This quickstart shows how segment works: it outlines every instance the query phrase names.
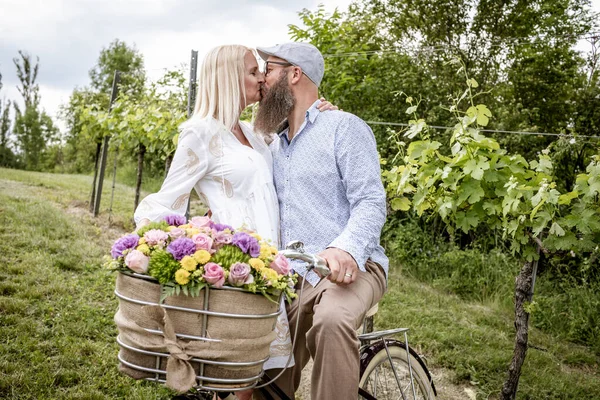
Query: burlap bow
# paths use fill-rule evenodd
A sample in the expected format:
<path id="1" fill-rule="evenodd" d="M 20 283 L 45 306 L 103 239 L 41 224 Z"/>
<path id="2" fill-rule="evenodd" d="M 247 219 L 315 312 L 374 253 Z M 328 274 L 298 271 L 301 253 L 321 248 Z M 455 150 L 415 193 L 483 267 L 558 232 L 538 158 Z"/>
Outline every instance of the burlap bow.
<path id="1" fill-rule="evenodd" d="M 189 361 L 192 357 L 197 357 L 201 356 L 202 350 L 207 348 L 207 342 L 195 341 L 186 342 L 178 340 L 170 319 L 164 308 L 157 306 L 144 306 L 142 309 L 150 319 L 156 322 L 163 332 L 164 338 L 164 343 L 170 355 L 167 362 L 166 385 L 171 388 L 181 393 L 186 392 L 195 385 L 196 378 L 195 372 Z"/>

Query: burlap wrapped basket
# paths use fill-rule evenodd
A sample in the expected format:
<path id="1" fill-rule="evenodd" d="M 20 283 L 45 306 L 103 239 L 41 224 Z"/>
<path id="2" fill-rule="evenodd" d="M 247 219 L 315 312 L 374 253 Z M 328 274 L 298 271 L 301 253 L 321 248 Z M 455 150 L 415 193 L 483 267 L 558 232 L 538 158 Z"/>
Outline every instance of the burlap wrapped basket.
<path id="1" fill-rule="evenodd" d="M 221 390 L 238 389 L 254 386 L 262 374 L 262 366 L 269 356 L 269 347 L 275 336 L 274 330 L 279 308 L 277 304 L 262 296 L 235 288 L 203 289 L 198 298 L 182 295 L 169 297 L 159 306 L 161 287 L 155 282 L 126 274 L 118 273 L 115 292 L 119 300 L 119 308 L 115 316 L 118 332 L 120 371 L 136 379 L 147 379 L 159 381 L 180 392 L 184 392 L 193 387 Z"/>

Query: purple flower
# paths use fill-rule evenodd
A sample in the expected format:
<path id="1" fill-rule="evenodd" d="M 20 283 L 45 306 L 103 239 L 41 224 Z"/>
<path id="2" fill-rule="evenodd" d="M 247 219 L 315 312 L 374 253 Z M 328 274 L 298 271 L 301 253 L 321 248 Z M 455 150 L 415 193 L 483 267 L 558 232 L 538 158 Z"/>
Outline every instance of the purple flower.
<path id="1" fill-rule="evenodd" d="M 214 240 L 217 245 L 231 244 L 233 235 L 230 233 L 226 233 L 228 232 L 220 231 L 222 232 L 217 232 L 214 236 Z"/>
<path id="2" fill-rule="evenodd" d="M 196 246 L 193 240 L 186 237 L 182 237 L 174 240 L 168 245 L 167 250 L 178 262 L 185 256 L 194 254 L 196 250 Z"/>
<path id="3" fill-rule="evenodd" d="M 239 232 L 234 234 L 232 239 L 232 243 L 241 249 L 242 251 L 251 255 L 251 257 L 258 257 L 260 254 L 260 245 L 257 239 L 244 232 Z"/>
<path id="4" fill-rule="evenodd" d="M 223 230 L 228 229 L 232 232 L 235 230 L 230 226 L 225 224 L 221 224 L 215 223 L 211 221 L 211 228 L 218 232 L 225 231 Z"/>
<path id="5" fill-rule="evenodd" d="M 111 254 L 114 259 L 116 259 L 122 256 L 125 250 L 134 249 L 138 244 L 140 237 L 136 234 L 128 234 L 118 239 L 113 245 L 111 249 Z"/>
<path id="6" fill-rule="evenodd" d="M 173 214 L 171 215 L 166 216 L 162 219 L 168 224 L 172 226 L 178 226 L 186 224 L 186 221 L 185 216 L 177 215 L 178 214 Z"/>
<path id="7" fill-rule="evenodd" d="M 229 272 L 228 281 L 231 285 L 236 286 L 242 286 L 242 285 L 251 283 L 255 280 L 251 274 L 250 276 L 251 268 L 248 264 L 244 263 L 236 262 L 230 268 Z"/>

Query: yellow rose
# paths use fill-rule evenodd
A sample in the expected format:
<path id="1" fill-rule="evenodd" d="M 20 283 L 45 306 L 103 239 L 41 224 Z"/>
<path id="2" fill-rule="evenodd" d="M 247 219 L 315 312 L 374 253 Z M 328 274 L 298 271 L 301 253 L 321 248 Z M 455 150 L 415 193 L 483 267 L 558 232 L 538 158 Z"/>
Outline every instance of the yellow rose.
<path id="1" fill-rule="evenodd" d="M 175 275 L 175 279 L 177 283 L 181 285 L 185 285 L 189 282 L 190 272 L 184 269 L 180 269 L 176 271 Z"/>
<path id="2" fill-rule="evenodd" d="M 141 252 L 145 255 L 148 256 L 150 253 L 150 249 L 148 245 L 146 244 L 142 244 L 137 247 L 137 250 Z"/>
<path id="3" fill-rule="evenodd" d="M 189 224 L 186 224 L 178 226 L 178 228 L 186 230 L 185 229 L 191 228 L 191 225 Z"/>
<path id="4" fill-rule="evenodd" d="M 276 247 L 272 246 L 271 245 L 270 250 L 272 255 L 277 255 L 278 253 L 278 249 Z"/>
<path id="5" fill-rule="evenodd" d="M 146 241 L 144 237 L 141 237 L 138 242 L 139 245 L 147 243 L 146 242 Z"/>
<path id="6" fill-rule="evenodd" d="M 271 246 L 266 245 L 262 244 L 260 248 L 260 258 L 265 259 L 270 257 L 271 255 Z"/>
<path id="7" fill-rule="evenodd" d="M 266 268 L 261 271 L 261 272 L 264 278 L 269 281 L 273 284 L 277 282 L 279 277 L 276 271 L 273 270 L 269 268 Z"/>
<path id="8" fill-rule="evenodd" d="M 192 257 L 200 264 L 205 264 L 210 260 L 211 256 L 211 255 L 208 251 L 204 250 L 199 250 L 194 253 Z"/>
<path id="9" fill-rule="evenodd" d="M 265 267 L 265 263 L 260 259 L 256 258 L 251 258 L 248 262 L 249 265 L 254 269 L 258 271 L 259 271 Z"/>
<path id="10" fill-rule="evenodd" d="M 200 230 L 196 228 L 190 228 L 186 229 L 186 235 L 187 237 L 191 237 L 195 235 L 196 234 L 200 233 Z"/>
<path id="11" fill-rule="evenodd" d="M 195 270 L 197 265 L 197 261 L 191 256 L 184 256 L 180 261 L 180 263 L 185 270 L 189 271 L 193 271 Z"/>
<path id="12" fill-rule="evenodd" d="M 250 236 L 251 236 L 258 240 L 259 241 L 263 240 L 262 239 L 262 238 L 259 234 L 255 233 L 251 233 Z"/>

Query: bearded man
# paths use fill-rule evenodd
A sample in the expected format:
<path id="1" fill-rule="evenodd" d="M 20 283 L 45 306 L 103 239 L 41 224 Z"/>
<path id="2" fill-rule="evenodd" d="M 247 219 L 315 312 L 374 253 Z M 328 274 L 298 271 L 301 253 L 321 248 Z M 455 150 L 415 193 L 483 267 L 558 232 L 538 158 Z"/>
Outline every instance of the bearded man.
<path id="1" fill-rule="evenodd" d="M 298 324 L 298 333 L 294 347 L 295 366 L 286 370 L 276 384 L 292 399 L 299 386 L 302 370 L 312 356 L 314 363 L 311 382 L 312 400 L 337 399 L 357 399 L 359 383 L 359 343 L 356 332 L 368 310 L 380 300 L 387 287 L 388 260 L 380 243 L 380 235 L 386 216 L 386 198 L 380 175 L 379 159 L 374 136 L 367 124 L 355 115 L 341 111 L 320 112 L 317 108 L 319 104 L 318 89 L 324 74 L 324 60 L 317 47 L 304 43 L 287 43 L 257 50 L 266 65 L 263 93 L 254 127 L 261 132 L 279 132 L 271 144 L 274 166 L 274 180 L 280 207 L 280 234 L 282 245 L 296 239 L 304 242 L 307 253 L 319 253 L 328 263 L 332 273 L 324 280 L 313 271 L 308 272 L 302 265 L 295 264 L 294 270 L 301 276 L 298 287 L 306 280 L 301 305 L 297 299 L 287 307 L 291 333 Z"/>

